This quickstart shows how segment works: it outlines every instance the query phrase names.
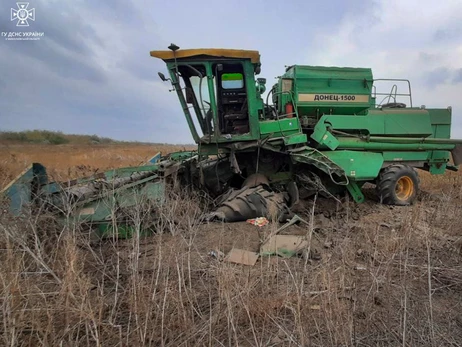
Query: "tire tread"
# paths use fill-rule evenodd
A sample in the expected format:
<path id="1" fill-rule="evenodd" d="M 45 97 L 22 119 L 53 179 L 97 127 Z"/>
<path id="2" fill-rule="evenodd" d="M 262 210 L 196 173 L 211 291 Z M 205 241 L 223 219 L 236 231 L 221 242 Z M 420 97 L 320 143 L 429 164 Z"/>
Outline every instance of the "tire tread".
<path id="1" fill-rule="evenodd" d="M 378 177 L 376 187 L 376 191 L 380 202 L 384 204 L 391 205 L 406 205 L 411 204 L 414 200 L 417 194 L 419 187 L 420 183 L 420 179 L 415 169 L 407 165 L 399 164 L 395 164 L 387 167 L 381 171 Z M 412 197 L 406 202 L 397 199 L 394 193 L 396 181 L 400 177 L 405 174 L 409 175 L 414 183 L 414 189 L 415 191 Z"/>

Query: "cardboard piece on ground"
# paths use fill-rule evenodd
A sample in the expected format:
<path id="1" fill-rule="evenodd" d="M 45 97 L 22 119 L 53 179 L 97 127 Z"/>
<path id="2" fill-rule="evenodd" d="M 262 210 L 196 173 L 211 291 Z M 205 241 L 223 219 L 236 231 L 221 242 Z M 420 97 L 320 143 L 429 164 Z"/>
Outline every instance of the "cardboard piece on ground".
<path id="1" fill-rule="evenodd" d="M 291 257 L 299 253 L 304 248 L 308 247 L 308 241 L 301 236 L 285 235 L 274 235 L 267 241 L 262 245 L 260 250 L 260 254 L 265 255 L 272 255 L 276 254 L 285 257 Z"/>
<path id="2" fill-rule="evenodd" d="M 259 255 L 258 253 L 248 251 L 234 248 L 226 255 L 225 261 L 240 264 L 253 266 L 257 262 Z"/>
<path id="3" fill-rule="evenodd" d="M 264 244 L 270 239 L 274 236 L 278 234 L 282 231 L 290 226 L 295 224 L 298 222 L 302 222 L 308 225 L 311 225 L 303 219 L 298 216 L 299 215 L 294 215 L 293 217 L 282 226 L 276 230 L 270 233 L 267 237 L 263 243 Z"/>

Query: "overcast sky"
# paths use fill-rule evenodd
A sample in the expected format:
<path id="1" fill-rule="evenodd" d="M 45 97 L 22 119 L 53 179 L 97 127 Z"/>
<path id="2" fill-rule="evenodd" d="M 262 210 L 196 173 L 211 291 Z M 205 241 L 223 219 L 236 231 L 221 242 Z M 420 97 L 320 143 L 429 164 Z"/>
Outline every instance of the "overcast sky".
<path id="1" fill-rule="evenodd" d="M 72 133 L 95 134 L 122 140 L 179 143 L 191 143 L 192 139 L 175 95 L 169 92 L 169 85 L 160 81 L 156 72 L 166 72 L 164 62 L 149 56 L 149 50 L 165 49 L 172 42 L 183 48 L 235 48 L 260 50 L 262 62 L 262 77 L 266 77 L 270 87 L 274 82 L 274 78 L 283 73 L 285 65 L 297 64 L 371 67 L 375 78 L 404 78 L 411 79 L 414 105 L 432 107 L 453 107 L 453 137 L 462 138 L 462 0 L 456 0 L 330 0 L 264 0 L 200 0 L 190 1 L 168 0 L 97 0 L 29 0 L 29 9 L 35 8 L 35 21 L 29 20 L 30 27 L 19 29 L 11 19 L 11 8 L 17 8 L 16 1 L 0 0 L 0 32 L 29 31 L 45 32 L 40 41 L 8 41 L 0 36 L 0 130 L 48 129 Z"/>

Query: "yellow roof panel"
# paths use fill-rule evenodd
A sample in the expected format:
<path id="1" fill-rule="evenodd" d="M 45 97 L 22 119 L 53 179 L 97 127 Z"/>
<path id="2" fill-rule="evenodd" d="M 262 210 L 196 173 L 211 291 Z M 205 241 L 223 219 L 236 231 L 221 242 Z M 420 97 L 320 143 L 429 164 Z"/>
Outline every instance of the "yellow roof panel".
<path id="1" fill-rule="evenodd" d="M 211 56 L 215 57 L 251 59 L 252 63 L 260 63 L 260 55 L 258 51 L 248 50 L 226 49 L 186 49 L 184 50 L 177 50 L 175 54 L 177 59 L 186 58 L 203 55 Z M 153 57 L 159 58 L 163 60 L 169 60 L 174 59 L 174 55 L 172 51 L 168 50 L 169 51 L 151 51 L 150 54 Z"/>

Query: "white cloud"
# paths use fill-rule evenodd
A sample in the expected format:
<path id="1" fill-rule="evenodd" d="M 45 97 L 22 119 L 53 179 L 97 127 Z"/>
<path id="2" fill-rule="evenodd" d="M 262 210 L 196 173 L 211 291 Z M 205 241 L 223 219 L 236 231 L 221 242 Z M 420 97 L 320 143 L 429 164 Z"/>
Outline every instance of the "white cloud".
<path id="1" fill-rule="evenodd" d="M 366 67 L 371 67 L 375 78 L 403 78 L 411 80 L 414 107 L 424 104 L 428 107 L 453 107 L 453 137 L 462 138 L 462 83 L 454 83 L 462 67 L 462 24 L 462 2 L 453 0 L 445 1 L 390 0 L 379 2 L 368 11 L 348 15 L 340 22 L 336 31 L 325 35 L 321 34 L 316 36 L 315 50 L 310 48 L 303 63 L 313 65 L 324 65 Z"/>
<path id="2" fill-rule="evenodd" d="M 425 104 L 429 107 L 453 106 L 455 135 L 462 138 L 462 83 L 454 83 L 462 78 L 462 1 L 449 0 L 437 2 L 409 0 L 372 1 L 360 0 L 343 0 L 284 3 L 273 1 L 198 1 L 193 3 L 174 0 L 167 2 L 142 0 L 131 2 L 116 0 L 109 3 L 84 1 L 62 2 L 48 0 L 36 1 L 37 14 L 36 29 L 46 31 L 42 47 L 25 44 L 20 46 L 13 42 L 0 42 L 0 60 L 7 76 L 12 74 L 15 64 L 22 64 L 22 70 L 11 79 L 0 103 L 4 110 L 12 110 L 3 126 L 18 129 L 39 124 L 43 127 L 60 127 L 67 132 L 68 124 L 80 125 L 76 116 L 87 114 L 87 121 L 72 131 L 98 133 L 104 131 L 103 135 L 155 141 L 164 140 L 188 142 L 192 140 L 175 93 L 168 93 L 169 85 L 158 80 L 157 71 L 165 72 L 165 63 L 148 55 L 150 50 L 163 49 L 173 41 L 182 48 L 203 47 L 223 47 L 261 50 L 263 64 L 261 77 L 267 77 L 268 89 L 275 83 L 274 77 L 283 73 L 285 65 L 298 64 L 372 67 L 375 78 L 407 78 L 411 80 L 415 105 Z M 26 104 L 44 117 L 39 119 L 28 114 Z M 8 9 L 10 5 L 1 3 L 0 7 Z M 7 26 L 12 24 L 8 21 L 0 23 Z M 21 96 L 29 93 L 27 101 Z M 17 107 L 22 102 L 23 109 Z"/>

